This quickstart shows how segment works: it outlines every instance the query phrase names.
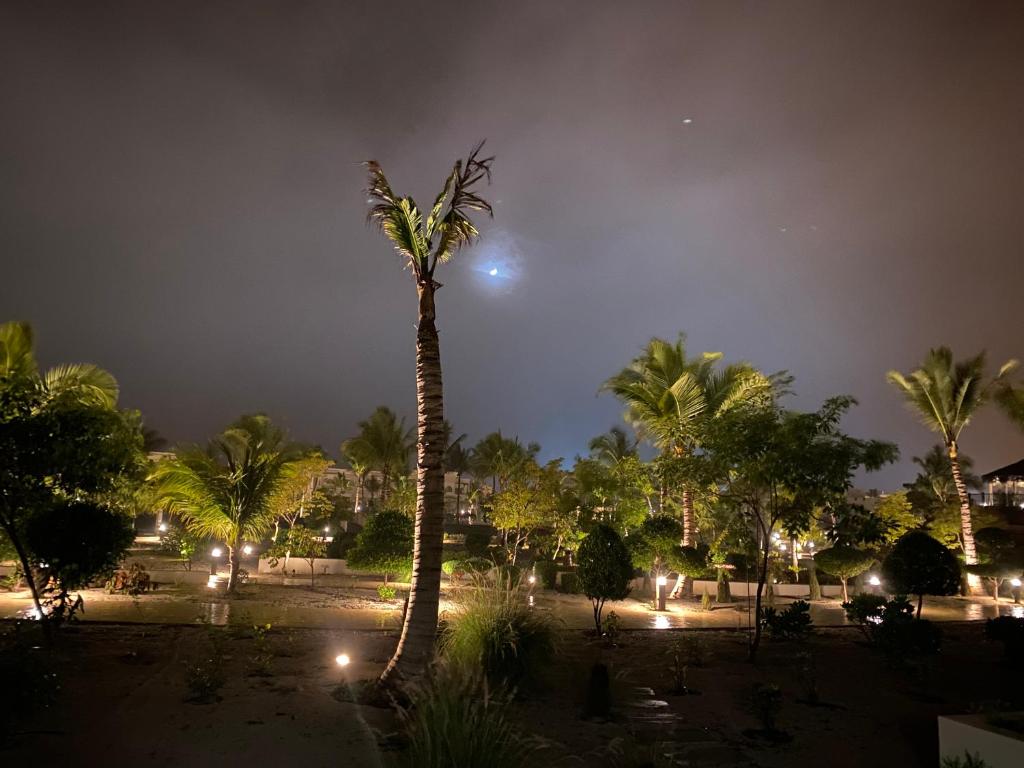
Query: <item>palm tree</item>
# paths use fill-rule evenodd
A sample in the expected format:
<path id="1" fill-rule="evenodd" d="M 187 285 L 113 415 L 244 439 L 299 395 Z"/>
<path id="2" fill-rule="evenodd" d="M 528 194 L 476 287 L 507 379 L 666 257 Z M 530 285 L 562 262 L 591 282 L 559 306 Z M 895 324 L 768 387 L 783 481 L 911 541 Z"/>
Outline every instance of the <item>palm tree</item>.
<path id="1" fill-rule="evenodd" d="M 636 429 L 638 434 L 648 439 L 667 457 L 685 459 L 698 451 L 708 422 L 737 406 L 772 397 L 781 377 L 767 377 L 745 362 L 718 367 L 722 353 L 706 352 L 694 358 L 687 357 L 684 333 L 674 344 L 658 338 L 652 339 L 641 354 L 629 365 L 602 385 L 626 405 L 625 419 Z M 688 482 L 680 488 L 683 523 L 682 545 L 691 545 L 694 536 L 693 489 Z M 668 491 L 663 486 L 662 496 L 663 510 Z"/>
<path id="2" fill-rule="evenodd" d="M 592 458 L 608 466 L 615 466 L 625 459 L 637 455 L 636 441 L 629 439 L 625 431 L 619 427 L 613 426 L 607 433 L 597 436 L 590 441 L 588 447 Z"/>
<path id="3" fill-rule="evenodd" d="M 381 501 L 385 502 L 394 478 L 407 473 L 409 460 L 413 445 L 413 430 L 405 428 L 405 421 L 385 406 L 379 406 L 368 419 L 359 422 L 360 434 L 342 444 L 342 452 L 346 457 L 355 456 L 357 462 L 365 463 L 369 470 L 379 472 L 381 484 Z"/>
<path id="4" fill-rule="evenodd" d="M 13 419 L 43 415 L 51 408 L 63 403 L 105 409 L 115 409 L 119 392 L 116 380 L 109 372 L 90 364 L 62 364 L 41 373 L 34 355 L 34 335 L 28 323 L 8 322 L 0 325 L 0 408 L 0 423 Z M 40 597 L 33 564 L 21 533 L 21 524 L 25 516 L 35 511 L 32 505 L 21 505 L 16 495 L 5 487 L 0 489 L 0 526 L 17 554 L 38 615 L 44 615 Z M 6 475 L 8 457 L 0 458 L 0 478 Z M 5 478 L 19 482 L 16 465 L 10 468 L 16 476 Z"/>
<path id="5" fill-rule="evenodd" d="M 340 452 L 356 476 L 353 513 L 353 519 L 358 522 L 362 520 L 361 514 L 363 505 L 363 492 L 366 486 L 367 476 L 372 466 L 372 459 L 366 450 L 366 446 L 360 442 L 349 440 L 341 444 Z"/>
<path id="6" fill-rule="evenodd" d="M 466 436 L 461 434 L 460 438 L 450 444 L 446 452 L 444 461 L 446 471 L 455 472 L 456 476 L 456 520 L 461 517 L 462 479 L 464 474 L 470 471 L 471 465 L 470 460 L 471 454 L 462 444 L 462 440 Z"/>
<path id="7" fill-rule="evenodd" d="M 210 442 L 207 448 L 187 447 L 176 450 L 174 458 L 158 463 L 154 473 L 161 498 L 168 503 L 170 511 L 181 518 L 192 534 L 224 541 L 228 549 L 229 563 L 228 595 L 236 590 L 241 550 L 245 541 L 258 541 L 270 528 L 277 513 L 270 501 L 303 456 L 263 414 L 243 417 Z"/>
<path id="8" fill-rule="evenodd" d="M 377 161 L 366 162 L 370 182 L 367 191 L 371 206 L 367 216 L 392 243 L 415 280 L 418 299 L 418 319 L 416 344 L 417 400 L 417 502 L 412 579 L 408 605 L 398 646 L 381 678 L 382 683 L 394 683 L 423 673 L 432 655 L 436 637 L 441 571 L 444 513 L 444 426 L 442 372 L 436 320 L 435 294 L 441 284 L 434 278 L 438 265 L 450 261 L 461 248 L 471 243 L 480 234 L 469 217 L 472 212 L 492 213 L 491 205 L 475 192 L 482 181 L 490 179 L 492 157 L 481 157 L 482 142 L 463 160 L 457 160 L 425 217 L 413 199 L 396 195 Z"/>
<path id="9" fill-rule="evenodd" d="M 907 375 L 894 370 L 887 373 L 887 380 L 903 394 L 908 405 L 928 428 L 940 435 L 948 455 L 951 473 L 960 507 L 961 532 L 965 561 L 969 565 L 977 564 L 977 552 L 973 532 L 970 503 L 959 454 L 959 437 L 974 415 L 989 402 L 997 402 L 1013 419 L 1023 423 L 1019 406 L 1022 401 L 1021 390 L 1012 385 L 1010 375 L 1018 366 L 1016 359 L 1003 363 L 995 377 L 987 377 L 985 352 L 956 363 L 951 350 L 945 346 L 930 350 L 921 366 Z M 979 584 L 977 576 L 971 575 L 969 580 L 973 588 Z"/>

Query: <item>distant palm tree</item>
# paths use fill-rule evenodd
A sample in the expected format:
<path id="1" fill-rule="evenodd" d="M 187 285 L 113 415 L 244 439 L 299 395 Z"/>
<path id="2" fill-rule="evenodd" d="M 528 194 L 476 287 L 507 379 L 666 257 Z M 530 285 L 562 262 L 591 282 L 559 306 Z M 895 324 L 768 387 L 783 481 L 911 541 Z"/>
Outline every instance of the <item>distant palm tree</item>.
<path id="1" fill-rule="evenodd" d="M 445 455 L 445 470 L 456 474 L 456 520 L 460 517 L 462 512 L 461 501 L 462 497 L 463 475 L 471 470 L 470 453 L 462 444 L 463 434 L 455 441 L 450 443 Z"/>
<path id="2" fill-rule="evenodd" d="M 409 460 L 413 446 L 413 430 L 405 428 L 405 420 L 398 417 L 395 413 L 385 406 L 379 406 L 368 419 L 359 422 L 360 434 L 342 444 L 342 452 L 346 457 L 354 456 L 357 462 L 365 463 L 371 471 L 380 472 L 381 494 L 381 501 L 385 503 L 394 479 L 407 473 Z"/>
<path id="3" fill-rule="evenodd" d="M 366 487 L 367 476 L 372 466 L 372 459 L 365 445 L 358 441 L 344 441 L 340 447 L 340 452 L 343 457 L 356 476 L 353 511 L 353 517 L 355 521 L 360 522 L 364 502 L 363 493 Z"/>
<path id="4" fill-rule="evenodd" d="M 747 363 L 718 366 L 722 353 L 706 352 L 694 358 L 687 357 L 684 334 L 680 334 L 675 344 L 655 337 L 630 365 L 602 385 L 626 405 L 625 419 L 644 437 L 648 439 L 666 456 L 684 458 L 694 454 L 701 446 L 707 423 L 738 405 L 772 397 L 781 378 L 765 376 Z M 685 481 L 681 489 L 681 499 L 684 546 L 692 544 L 694 531 L 693 489 Z M 663 485 L 662 504 L 667 496 Z"/>
<path id="5" fill-rule="evenodd" d="M 588 447 L 592 458 L 608 466 L 615 466 L 625 459 L 637 455 L 636 441 L 629 438 L 624 430 L 619 427 L 615 426 L 606 433 L 593 438 L 589 443 Z"/>
<path id="6" fill-rule="evenodd" d="M 985 353 L 956 363 L 949 347 L 939 347 L 929 351 L 921 366 L 907 375 L 892 370 L 887 375 L 887 380 L 902 393 L 907 403 L 925 425 L 941 436 L 949 458 L 950 469 L 960 506 L 961 534 L 966 564 L 973 565 L 978 563 L 973 530 L 969 497 L 963 477 L 959 452 L 959 438 L 962 431 L 981 408 L 994 400 L 1014 419 L 1022 423 L 1020 407 L 1022 392 L 1011 384 L 1010 375 L 1018 366 L 1017 360 L 1010 360 L 1003 364 L 995 376 L 990 378 L 986 373 Z M 970 576 L 971 585 L 979 584 L 977 576 Z"/>
<path id="7" fill-rule="evenodd" d="M 377 225 L 394 246 L 414 278 L 418 299 L 418 318 L 416 347 L 417 395 L 417 506 L 412 577 L 408 606 L 398 646 L 380 679 L 388 685 L 425 672 L 435 645 L 440 591 L 444 513 L 444 427 L 442 372 L 436 320 L 435 294 L 441 284 L 434 278 L 438 265 L 450 261 L 461 248 L 469 244 L 480 234 L 469 217 L 472 212 L 492 213 L 491 205 L 475 192 L 482 182 L 490 179 L 492 157 L 481 157 L 481 143 L 463 160 L 457 160 L 425 217 L 413 199 L 396 195 L 377 161 L 366 162 L 369 178 L 369 220 Z"/>
<path id="8" fill-rule="evenodd" d="M 491 478 L 492 494 L 499 490 L 514 476 L 529 465 L 530 461 L 540 452 L 540 446 L 536 443 L 530 443 L 525 446 L 516 438 L 505 438 L 499 430 L 483 437 L 471 451 L 470 460 L 476 479 Z"/>
<path id="9" fill-rule="evenodd" d="M 235 593 L 242 547 L 245 541 L 259 541 L 272 525 L 276 515 L 270 502 L 273 495 L 293 470 L 302 455 L 264 415 L 243 417 L 210 442 L 207 448 L 187 447 L 176 450 L 173 458 L 158 463 L 154 472 L 160 497 L 168 503 L 170 511 L 180 517 L 190 532 L 198 536 L 224 541 L 228 549 L 229 571 L 227 594 Z"/>

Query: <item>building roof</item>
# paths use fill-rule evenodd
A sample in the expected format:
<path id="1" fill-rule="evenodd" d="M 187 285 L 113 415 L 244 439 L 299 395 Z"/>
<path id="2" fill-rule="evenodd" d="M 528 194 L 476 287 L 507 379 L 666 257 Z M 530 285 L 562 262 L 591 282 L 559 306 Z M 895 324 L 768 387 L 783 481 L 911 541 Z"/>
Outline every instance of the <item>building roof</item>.
<path id="1" fill-rule="evenodd" d="M 1001 481 L 1014 478 L 1019 479 L 1024 479 L 1024 458 L 1014 463 L 992 471 L 983 475 L 982 479 L 988 483 L 994 480 Z"/>

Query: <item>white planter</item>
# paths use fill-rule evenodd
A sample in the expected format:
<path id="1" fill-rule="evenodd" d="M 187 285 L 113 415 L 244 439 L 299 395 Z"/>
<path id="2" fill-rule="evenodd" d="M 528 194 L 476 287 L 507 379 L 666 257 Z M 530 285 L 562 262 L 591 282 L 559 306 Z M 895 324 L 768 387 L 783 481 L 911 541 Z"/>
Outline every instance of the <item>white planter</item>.
<path id="1" fill-rule="evenodd" d="M 985 715 L 966 715 L 964 716 L 939 716 L 938 721 L 940 758 L 953 757 L 963 758 L 965 752 L 972 755 L 976 754 L 991 768 L 1021 768 L 1024 764 L 1024 740 L 1019 733 L 998 728 L 988 723 Z"/>
<path id="2" fill-rule="evenodd" d="M 284 571 L 284 558 L 278 560 L 276 566 L 272 568 L 268 558 L 259 558 L 257 574 L 286 575 L 299 577 L 304 576 L 308 579 L 310 572 L 310 565 L 308 561 L 292 556 L 288 560 L 287 575 Z M 345 575 L 350 573 L 345 560 L 323 558 L 314 561 L 315 575 Z"/>

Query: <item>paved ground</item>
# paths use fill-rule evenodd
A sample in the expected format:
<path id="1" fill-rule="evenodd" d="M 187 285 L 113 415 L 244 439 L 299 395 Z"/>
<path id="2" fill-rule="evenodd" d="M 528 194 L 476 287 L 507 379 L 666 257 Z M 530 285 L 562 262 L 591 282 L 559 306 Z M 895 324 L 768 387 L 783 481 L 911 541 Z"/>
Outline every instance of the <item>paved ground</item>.
<path id="1" fill-rule="evenodd" d="M 175 624 L 210 623 L 216 625 L 269 623 L 277 627 L 330 628 L 356 630 L 394 629 L 399 625 L 401 602 L 382 603 L 370 589 L 333 586 L 283 586 L 279 584 L 249 584 L 240 596 L 230 601 L 201 587 L 179 586 L 134 598 L 106 594 L 101 590 L 88 590 L 84 594 L 86 609 L 82 621 Z M 739 629 L 748 627 L 752 616 L 745 601 L 703 612 L 698 601 L 669 601 L 667 612 L 653 612 L 647 602 L 630 599 L 608 604 L 605 611 L 615 611 L 626 629 L 712 628 Z M 1005 600 L 996 605 L 991 599 L 926 598 L 923 616 L 936 621 L 979 621 L 999 615 L 1024 616 L 1024 607 Z M 589 601 L 582 597 L 540 591 L 532 596 L 536 610 L 549 612 L 567 629 L 587 629 L 593 622 Z M 818 626 L 841 626 L 847 623 L 838 600 L 826 600 L 812 603 L 812 620 Z M 27 593 L 0 593 L 0 618 L 15 618 L 32 609 Z M 452 608 L 451 593 L 442 602 L 442 610 Z"/>

